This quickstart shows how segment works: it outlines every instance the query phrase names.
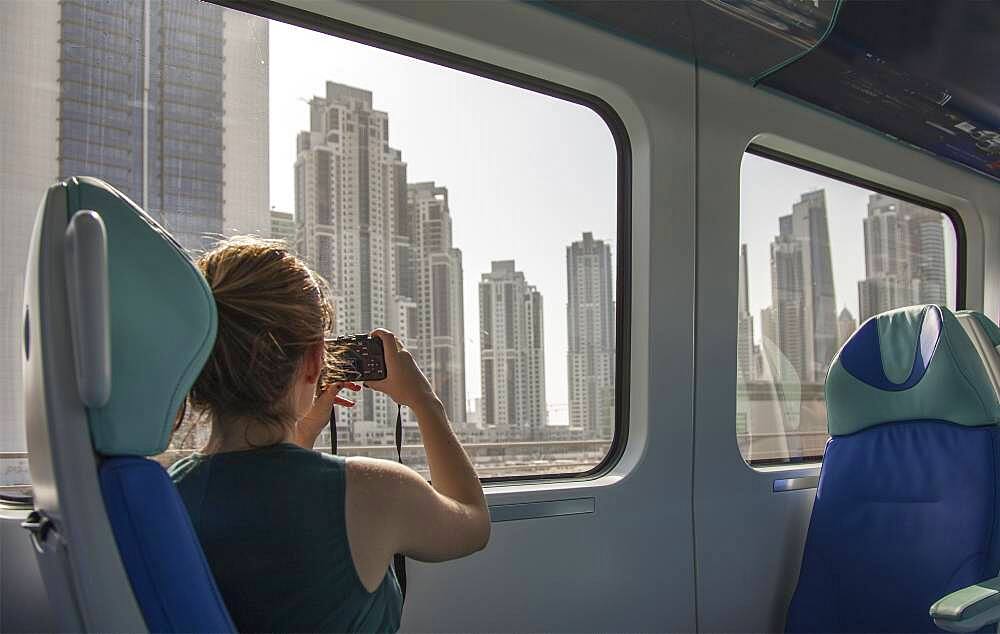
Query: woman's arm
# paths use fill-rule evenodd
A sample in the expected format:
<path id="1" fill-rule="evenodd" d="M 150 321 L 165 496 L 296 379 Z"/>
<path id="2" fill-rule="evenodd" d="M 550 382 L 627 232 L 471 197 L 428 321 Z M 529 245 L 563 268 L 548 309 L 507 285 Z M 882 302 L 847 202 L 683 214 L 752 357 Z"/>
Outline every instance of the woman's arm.
<path id="1" fill-rule="evenodd" d="M 393 554 L 400 552 L 422 561 L 441 561 L 460 557 L 482 549 L 490 537 L 490 520 L 481 485 L 468 457 L 452 431 L 443 406 L 409 352 L 402 348 L 392 334 L 382 329 L 371 333 L 382 340 L 386 359 L 387 379 L 367 384 L 374 389 L 385 393 L 398 403 L 410 407 L 416 416 L 426 451 L 433 487 L 412 469 L 389 461 L 364 458 L 349 458 L 347 474 L 347 505 L 348 535 L 355 564 L 366 586 L 377 586 Z"/>

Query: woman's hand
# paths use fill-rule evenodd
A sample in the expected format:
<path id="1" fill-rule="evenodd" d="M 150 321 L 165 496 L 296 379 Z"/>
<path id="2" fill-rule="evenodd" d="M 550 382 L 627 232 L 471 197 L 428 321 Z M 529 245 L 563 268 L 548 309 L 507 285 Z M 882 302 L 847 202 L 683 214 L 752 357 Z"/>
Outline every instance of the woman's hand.
<path id="1" fill-rule="evenodd" d="M 392 332 L 382 329 L 377 329 L 371 332 L 371 336 L 377 337 L 382 341 L 387 373 L 386 379 L 379 381 L 367 381 L 366 386 L 386 394 L 398 404 L 408 406 L 413 410 L 438 400 L 428 380 L 416 364 L 410 352 L 404 348 Z"/>
<path id="2" fill-rule="evenodd" d="M 342 382 L 332 384 L 328 387 L 316 398 L 312 407 L 306 415 L 296 423 L 294 443 L 307 449 L 312 449 L 316 440 L 323 429 L 330 421 L 332 409 L 336 405 L 347 407 L 353 407 L 355 402 L 339 396 L 339 392 L 345 388 L 356 392 L 361 390 L 361 385 L 353 382 Z M 331 430 L 331 433 L 336 433 L 336 430 Z"/>

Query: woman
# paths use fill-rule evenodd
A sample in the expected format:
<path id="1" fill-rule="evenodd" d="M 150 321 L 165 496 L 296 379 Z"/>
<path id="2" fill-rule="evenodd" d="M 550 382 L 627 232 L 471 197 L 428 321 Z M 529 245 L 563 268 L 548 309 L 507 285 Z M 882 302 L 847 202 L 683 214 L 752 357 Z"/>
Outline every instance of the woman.
<path id="1" fill-rule="evenodd" d="M 423 561 L 445 561 L 481 550 L 489 539 L 490 523 L 482 488 L 467 455 L 452 432 L 444 408 L 410 354 L 389 331 L 376 330 L 385 350 L 387 379 L 366 384 L 408 408 L 416 415 L 425 448 L 433 487 L 416 472 L 395 462 L 361 457 L 344 458 L 311 450 L 335 405 L 354 405 L 337 394 L 343 388 L 359 391 L 357 383 L 336 383 L 321 389 L 337 368 L 336 353 L 325 346 L 324 336 L 332 326 L 332 313 L 320 279 L 280 243 L 249 238 L 228 239 L 197 261 L 212 290 L 218 309 L 218 333 L 214 348 L 189 396 L 191 406 L 211 419 L 211 435 L 204 449 L 176 463 L 170 470 L 187 507 L 221 593 L 240 632 L 370 632 L 398 630 L 401 608 L 400 589 L 389 565 L 395 552 Z"/>

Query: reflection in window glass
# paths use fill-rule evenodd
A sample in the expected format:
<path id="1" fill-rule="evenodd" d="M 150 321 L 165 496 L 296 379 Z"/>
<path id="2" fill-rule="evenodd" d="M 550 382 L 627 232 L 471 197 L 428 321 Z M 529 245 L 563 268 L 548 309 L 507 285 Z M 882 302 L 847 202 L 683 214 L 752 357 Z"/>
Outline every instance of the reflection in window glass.
<path id="1" fill-rule="evenodd" d="M 821 459 L 828 439 L 823 385 L 833 357 L 861 322 L 883 311 L 914 304 L 935 303 L 955 306 L 956 233 L 944 213 L 755 155 L 744 154 L 741 177 L 739 275 L 737 334 L 737 440 L 743 457 L 753 465 Z"/>
<path id="2" fill-rule="evenodd" d="M 336 307 L 336 334 L 359 333 L 383 325 L 401 334 L 436 388 L 482 477 L 583 472 L 605 457 L 614 434 L 616 151 L 610 131 L 597 114 L 582 106 L 377 49 L 193 0 L 65 0 L 13 3 L 5 7 L 0 100 L 0 242 L 3 306 L 0 310 L 0 487 L 27 481 L 18 332 L 27 241 L 39 200 L 56 178 L 85 174 L 103 178 L 133 199 L 164 225 L 193 256 L 223 236 L 250 233 L 283 240 L 330 283 Z M 365 392 L 355 410 L 342 412 L 336 432 L 342 453 L 392 458 L 396 409 L 385 397 Z M 206 441 L 208 425 L 189 419 L 162 460 L 169 462 Z M 420 470 L 425 466 L 415 422 L 404 410 L 405 460 Z"/>

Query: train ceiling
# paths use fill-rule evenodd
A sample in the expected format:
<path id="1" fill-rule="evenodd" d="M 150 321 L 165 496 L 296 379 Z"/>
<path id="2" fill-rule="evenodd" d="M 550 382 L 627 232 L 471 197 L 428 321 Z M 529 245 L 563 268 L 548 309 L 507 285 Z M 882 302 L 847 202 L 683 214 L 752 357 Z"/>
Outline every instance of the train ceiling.
<path id="1" fill-rule="evenodd" d="M 692 0 L 674 1 L 618 0 L 610 3 L 585 0 L 544 0 L 534 4 L 651 48 L 695 61 L 725 74 L 798 98 L 991 177 L 1000 179 L 1000 50 L 1000 2 L 947 2 L 880 0 Z"/>

